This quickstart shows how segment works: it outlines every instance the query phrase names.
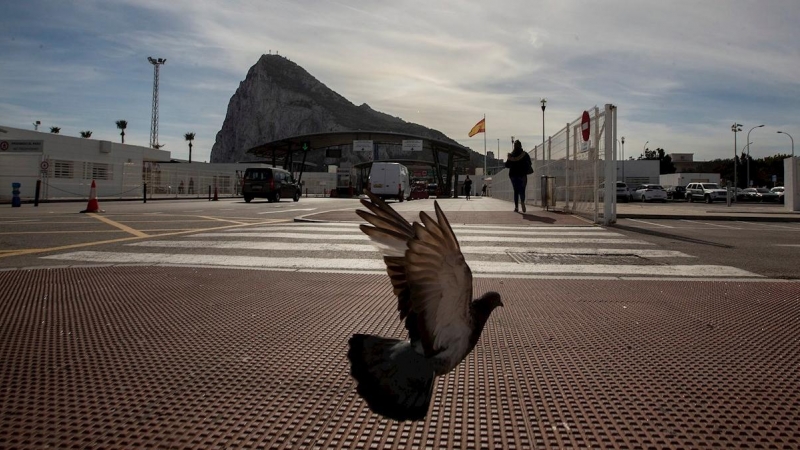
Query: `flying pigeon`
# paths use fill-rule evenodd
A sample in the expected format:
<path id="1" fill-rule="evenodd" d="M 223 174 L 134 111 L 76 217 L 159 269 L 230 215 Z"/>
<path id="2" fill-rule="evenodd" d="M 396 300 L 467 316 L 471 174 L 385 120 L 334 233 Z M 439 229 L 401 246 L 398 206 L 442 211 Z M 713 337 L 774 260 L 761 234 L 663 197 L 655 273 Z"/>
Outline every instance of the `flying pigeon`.
<path id="1" fill-rule="evenodd" d="M 399 319 L 404 321 L 410 340 L 391 339 L 372 335 L 356 334 L 350 338 L 348 356 L 351 363 L 351 374 L 357 382 L 357 391 L 374 412 L 398 421 L 425 419 L 432 395 L 434 378 L 452 371 L 474 348 L 492 311 L 503 304 L 498 292 L 489 292 L 473 301 L 472 276 L 450 224 L 438 204 L 434 202 L 436 221 L 424 212 L 420 212 L 420 222 L 410 224 L 387 204 L 367 190 L 368 198 L 360 201 L 369 211 L 360 209 L 355 212 L 370 224 L 360 226 L 382 253 L 398 301 Z"/>

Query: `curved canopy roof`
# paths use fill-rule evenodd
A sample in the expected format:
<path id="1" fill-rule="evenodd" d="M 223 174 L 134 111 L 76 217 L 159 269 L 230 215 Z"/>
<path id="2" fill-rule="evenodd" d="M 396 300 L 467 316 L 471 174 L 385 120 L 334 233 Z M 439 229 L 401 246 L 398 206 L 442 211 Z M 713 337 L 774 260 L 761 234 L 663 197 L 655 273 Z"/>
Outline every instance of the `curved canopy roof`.
<path id="1" fill-rule="evenodd" d="M 301 147 L 304 143 L 308 143 L 311 150 L 324 149 L 352 144 L 354 140 L 371 140 L 376 144 L 387 144 L 402 145 L 402 140 L 423 140 L 423 151 L 430 151 L 435 150 L 452 155 L 454 161 L 469 160 L 469 149 L 459 144 L 447 142 L 426 137 L 392 132 L 369 131 L 359 130 L 355 131 L 329 132 L 294 136 L 262 144 L 247 150 L 247 153 L 265 158 L 274 156 L 281 157 L 287 154 L 302 151 Z"/>

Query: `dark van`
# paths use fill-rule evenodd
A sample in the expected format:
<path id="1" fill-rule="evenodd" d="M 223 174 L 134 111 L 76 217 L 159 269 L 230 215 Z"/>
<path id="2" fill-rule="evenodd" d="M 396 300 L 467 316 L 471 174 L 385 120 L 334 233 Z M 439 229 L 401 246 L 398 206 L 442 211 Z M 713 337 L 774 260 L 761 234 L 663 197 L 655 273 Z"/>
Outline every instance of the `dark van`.
<path id="1" fill-rule="evenodd" d="M 301 187 L 293 179 L 290 172 L 277 168 L 247 168 L 242 181 L 242 192 L 245 202 L 249 202 L 254 198 L 265 198 L 270 202 L 278 202 L 282 197 L 291 198 L 296 202 L 299 201 L 301 194 Z"/>

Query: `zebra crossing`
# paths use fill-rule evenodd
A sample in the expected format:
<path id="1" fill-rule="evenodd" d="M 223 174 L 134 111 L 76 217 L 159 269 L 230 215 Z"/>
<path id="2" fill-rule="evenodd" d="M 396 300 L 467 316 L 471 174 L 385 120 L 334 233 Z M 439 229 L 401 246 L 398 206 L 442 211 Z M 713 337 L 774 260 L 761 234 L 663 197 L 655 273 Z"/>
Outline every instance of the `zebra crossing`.
<path id="1" fill-rule="evenodd" d="M 635 239 L 597 227 L 531 227 L 475 225 L 453 225 L 466 259 L 475 277 L 575 277 L 628 278 L 651 277 L 680 278 L 761 278 L 756 274 L 730 266 L 692 264 L 693 256 L 677 251 L 661 249 L 649 242 Z M 354 223 L 284 223 L 197 233 L 178 237 L 144 240 L 126 244 L 123 251 L 77 251 L 42 257 L 52 260 L 99 264 L 122 264 L 218 267 L 313 272 L 344 272 L 385 273 L 385 265 L 376 249 Z"/>

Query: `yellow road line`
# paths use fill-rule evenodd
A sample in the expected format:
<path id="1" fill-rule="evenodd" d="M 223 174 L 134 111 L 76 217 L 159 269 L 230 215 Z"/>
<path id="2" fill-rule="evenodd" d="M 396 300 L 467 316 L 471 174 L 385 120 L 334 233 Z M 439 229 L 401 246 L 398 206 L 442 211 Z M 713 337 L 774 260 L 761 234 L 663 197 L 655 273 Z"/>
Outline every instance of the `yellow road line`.
<path id="1" fill-rule="evenodd" d="M 209 216 L 196 216 L 204 219 L 217 221 L 233 223 L 242 225 L 246 223 L 238 221 L 213 217 Z"/>
<path id="2" fill-rule="evenodd" d="M 67 250 L 84 247 L 123 242 L 143 239 L 147 237 L 151 238 L 156 237 L 172 236 L 186 234 L 212 231 L 256 225 L 263 225 L 275 223 L 291 221 L 293 219 L 273 219 L 256 223 L 240 224 L 200 229 L 196 229 L 171 233 L 167 233 L 151 236 L 136 236 L 93 242 L 73 244 L 62 246 L 46 248 L 27 249 L 12 251 L 7 252 L 9 253 L 0 254 L 0 258 L 12 256 L 19 256 L 56 251 Z"/>
<path id="3" fill-rule="evenodd" d="M 100 215 L 92 214 L 91 217 L 92 217 L 114 227 L 138 237 L 148 237 L 148 234 L 107 218 Z"/>

